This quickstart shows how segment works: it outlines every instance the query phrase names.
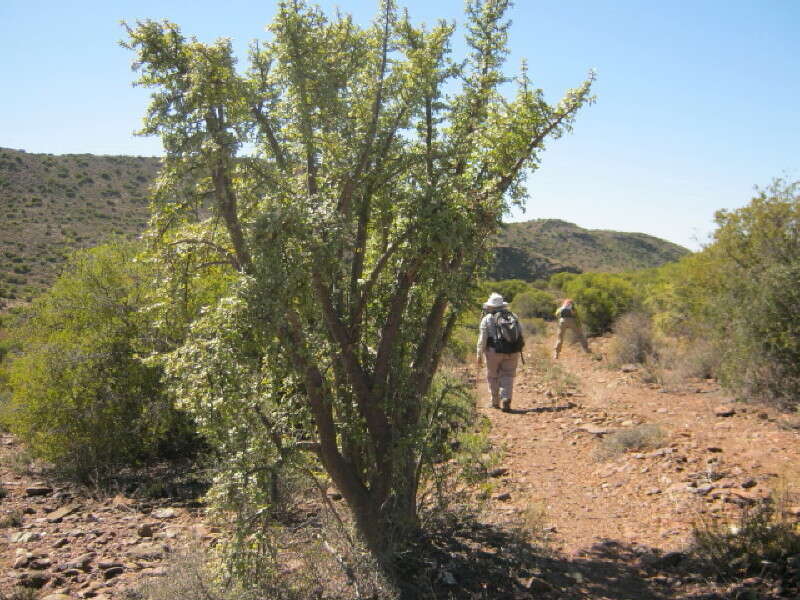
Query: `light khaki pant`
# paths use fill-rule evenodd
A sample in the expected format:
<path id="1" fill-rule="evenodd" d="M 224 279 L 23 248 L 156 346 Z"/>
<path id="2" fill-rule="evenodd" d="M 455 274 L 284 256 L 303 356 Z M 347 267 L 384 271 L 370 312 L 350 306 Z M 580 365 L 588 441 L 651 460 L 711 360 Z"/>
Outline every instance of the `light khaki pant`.
<path id="1" fill-rule="evenodd" d="M 492 407 L 499 408 L 502 402 L 504 408 L 510 408 L 513 392 L 513 383 L 519 358 L 519 353 L 505 354 L 495 352 L 494 348 L 486 348 L 484 354 L 487 380 L 491 398 Z"/>
<path id="2" fill-rule="evenodd" d="M 562 347 L 565 334 L 567 330 L 572 330 L 586 353 L 590 352 L 589 350 L 587 341 L 580 326 L 574 317 L 570 317 L 568 318 L 560 318 L 558 324 L 558 330 L 557 339 L 554 350 L 555 350 L 555 357 L 558 358 Z"/>

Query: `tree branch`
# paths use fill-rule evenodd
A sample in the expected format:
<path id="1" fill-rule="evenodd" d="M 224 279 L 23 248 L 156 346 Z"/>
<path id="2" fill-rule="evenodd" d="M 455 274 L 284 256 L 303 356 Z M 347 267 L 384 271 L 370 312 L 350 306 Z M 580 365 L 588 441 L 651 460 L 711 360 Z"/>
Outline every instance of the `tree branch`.
<path id="1" fill-rule="evenodd" d="M 407 303 L 410 290 L 416 279 L 416 274 L 423 259 L 422 257 L 416 257 L 408 268 L 399 275 L 395 291 L 390 301 L 386 321 L 381 331 L 381 339 L 378 347 L 371 387 L 375 398 L 382 400 L 385 392 L 387 379 L 396 338 L 403 320 L 403 316 Z"/>
<path id="2" fill-rule="evenodd" d="M 280 170 L 287 174 L 287 162 L 283 151 L 273 129 L 268 117 L 263 111 L 264 102 L 260 101 L 257 105 L 253 106 L 251 110 L 254 117 L 266 136 L 276 162 Z"/>
<path id="3" fill-rule="evenodd" d="M 349 212 L 354 188 L 356 183 L 361 176 L 368 162 L 377 131 L 379 118 L 383 102 L 384 83 L 388 60 L 388 52 L 390 36 L 391 6 L 388 2 L 385 7 L 381 60 L 375 96 L 373 102 L 371 118 L 365 141 L 354 171 L 347 179 L 341 191 L 339 202 L 339 210 L 345 214 Z"/>

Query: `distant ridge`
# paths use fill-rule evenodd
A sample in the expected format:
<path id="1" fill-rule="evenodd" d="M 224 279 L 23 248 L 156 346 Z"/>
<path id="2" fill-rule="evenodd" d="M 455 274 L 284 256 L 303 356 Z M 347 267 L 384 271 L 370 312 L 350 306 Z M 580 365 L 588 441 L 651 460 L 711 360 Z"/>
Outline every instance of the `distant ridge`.
<path id="1" fill-rule="evenodd" d="M 627 233 L 604 230 L 588 230 L 566 221 L 554 219 L 537 219 L 525 222 L 504 224 L 498 237 L 495 252 L 495 264 L 490 276 L 496 279 L 518 278 L 528 281 L 547 277 L 558 272 L 585 272 L 592 271 L 615 272 L 654 267 L 677 260 L 691 251 L 669 241 L 641 233 Z"/>
<path id="2" fill-rule="evenodd" d="M 98 245 L 113 235 L 134 236 L 144 231 L 149 214 L 148 194 L 162 162 L 159 158 L 81 154 L 58 155 L 29 153 L 0 147 L 0 307 L 16 300 L 28 300 L 50 285 L 58 273 L 65 256 L 74 249 Z M 523 223 L 506 223 L 497 238 L 496 261 L 492 276 L 499 279 L 514 278 L 529 280 L 545 277 L 557 272 L 614 271 L 656 266 L 678 259 L 689 251 L 683 247 L 645 234 L 582 229 L 573 224 L 558 220 L 534 220 Z"/>
<path id="3" fill-rule="evenodd" d="M 151 157 L 107 156 L 84 154 L 53 155 L 28 153 L 21 150 L 0 148 L 0 309 L 4 300 L 29 299 L 51 284 L 66 254 L 75 249 L 97 245 L 113 235 L 132 236 L 144 230 L 149 214 L 148 189 L 160 168 L 160 159 Z"/>

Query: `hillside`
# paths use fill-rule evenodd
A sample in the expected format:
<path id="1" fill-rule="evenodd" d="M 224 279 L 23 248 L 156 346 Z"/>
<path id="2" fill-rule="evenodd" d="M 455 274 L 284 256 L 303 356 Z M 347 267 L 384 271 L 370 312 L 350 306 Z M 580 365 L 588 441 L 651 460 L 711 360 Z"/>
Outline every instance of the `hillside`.
<path id="1" fill-rule="evenodd" d="M 113 235 L 131 235 L 143 230 L 148 216 L 148 188 L 159 168 L 159 159 L 128 156 L 67 155 L 33 154 L 18 150 L 0 148 L 0 289 L 0 301 L 30 298 L 51 283 L 66 253 L 77 248 L 93 246 Z"/>
<path id="2" fill-rule="evenodd" d="M 160 161 L 154 157 L 35 154 L 0 147 L 0 303 L 31 298 L 51 284 L 65 255 L 71 250 L 95 245 L 114 235 L 130 236 L 144 230 L 148 215 L 148 188 L 158 172 Z M 606 271 L 613 272 L 660 265 L 677 259 L 689 251 L 679 246 L 645 234 L 583 229 L 573 224 L 557 220 L 534 220 L 529 222 L 505 224 L 497 242 L 497 261 L 492 276 L 498 279 L 518 278 L 532 280 L 560 272 Z"/>
<path id="3" fill-rule="evenodd" d="M 678 245 L 643 233 L 627 233 L 603 230 L 588 230 L 564 221 L 551 219 L 539 219 L 525 222 L 504 224 L 498 238 L 496 250 L 496 263 L 492 274 L 495 279 L 520 278 L 528 281 L 549 276 L 558 272 L 580 272 L 595 271 L 614 272 L 659 266 L 678 259 L 690 251 Z"/>

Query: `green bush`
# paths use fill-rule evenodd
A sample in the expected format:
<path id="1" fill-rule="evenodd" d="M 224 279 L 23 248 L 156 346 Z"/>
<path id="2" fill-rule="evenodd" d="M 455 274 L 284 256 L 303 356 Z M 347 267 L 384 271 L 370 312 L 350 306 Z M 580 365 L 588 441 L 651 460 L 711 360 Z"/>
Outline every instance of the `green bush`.
<path id="1" fill-rule="evenodd" d="M 600 334 L 609 330 L 615 319 L 634 308 L 637 304 L 636 294 L 633 286 L 626 278 L 620 275 L 601 273 L 588 273 L 559 278 L 562 283 L 562 289 L 565 295 L 571 297 L 576 303 L 577 310 L 587 334 Z"/>
<path id="2" fill-rule="evenodd" d="M 515 296 L 512 310 L 521 318 L 525 319 L 540 318 L 538 319 L 552 320 L 558 303 L 555 297 L 548 292 L 536 289 L 530 289 Z"/>
<path id="3" fill-rule="evenodd" d="M 12 431 L 27 443 L 35 456 L 57 464 L 59 468 L 81 479 L 109 474 L 119 467 L 154 457 L 191 441 L 187 419 L 173 409 L 161 383 L 161 368 L 142 361 L 151 343 L 151 327 L 141 308 L 148 302 L 151 274 L 147 265 L 136 260 L 137 247 L 129 243 L 114 243 L 75 254 L 51 290 L 36 300 L 27 318 L 15 332 L 24 351 L 12 359 L 9 369 L 11 399 L 2 409 L 2 419 Z"/>
<path id="4" fill-rule="evenodd" d="M 505 302 L 511 302 L 515 299 L 516 295 L 528 290 L 529 286 L 525 281 L 517 279 L 508 279 L 510 280 L 487 281 L 480 284 L 479 288 L 481 292 L 481 303 L 485 302 L 489 295 L 494 292 L 498 293 L 503 296 Z"/>

